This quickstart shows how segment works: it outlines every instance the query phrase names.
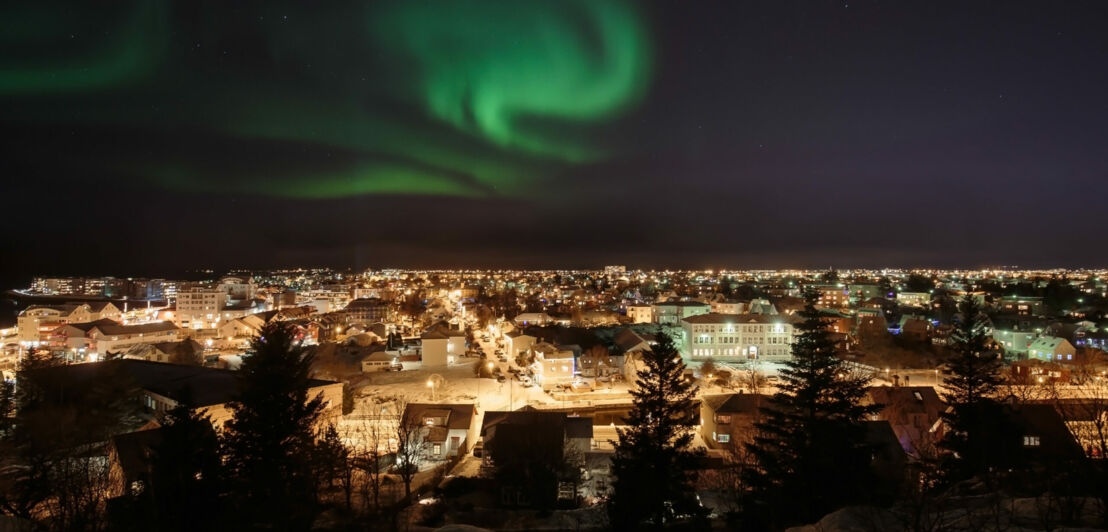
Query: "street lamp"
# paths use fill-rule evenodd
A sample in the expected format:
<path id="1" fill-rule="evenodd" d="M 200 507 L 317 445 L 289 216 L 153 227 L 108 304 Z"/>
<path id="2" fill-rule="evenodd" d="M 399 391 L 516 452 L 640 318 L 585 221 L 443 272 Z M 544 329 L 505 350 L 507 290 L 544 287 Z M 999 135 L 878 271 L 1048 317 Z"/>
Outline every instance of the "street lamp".
<path id="1" fill-rule="evenodd" d="M 425 385 L 431 389 L 432 398 L 432 402 L 436 401 L 435 400 L 435 394 L 434 381 L 430 379 L 429 378 Z"/>

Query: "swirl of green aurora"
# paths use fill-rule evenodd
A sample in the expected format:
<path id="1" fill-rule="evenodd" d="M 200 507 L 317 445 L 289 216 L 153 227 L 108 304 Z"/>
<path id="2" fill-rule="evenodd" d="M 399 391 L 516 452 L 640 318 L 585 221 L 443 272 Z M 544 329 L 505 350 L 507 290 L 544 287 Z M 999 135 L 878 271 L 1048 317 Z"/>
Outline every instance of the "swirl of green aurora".
<path id="1" fill-rule="evenodd" d="M 571 160 L 582 160 L 599 155 L 577 142 L 542 135 L 541 130 L 531 131 L 524 125 L 527 118 L 542 118 L 572 121 L 600 120 L 620 112 L 640 98 L 646 83 L 648 66 L 645 36 L 634 14 L 624 5 L 587 0 L 580 2 L 500 2 L 483 4 L 476 10 L 473 4 L 458 2 L 403 2 L 395 4 L 374 20 L 374 36 L 381 42 L 394 44 L 422 68 L 418 90 L 430 112 L 457 127 L 479 134 L 498 145 Z"/>
<path id="2" fill-rule="evenodd" d="M 599 0 L 458 2 L 452 0 L 355 3 L 347 9 L 268 5 L 249 16 L 217 4 L 151 7 L 158 1 L 140 0 L 129 15 L 112 17 L 113 39 L 98 47 L 59 57 L 57 46 L 46 47 L 39 65 L 0 63 L 0 91 L 16 103 L 7 112 L 11 120 L 124 128 L 146 132 L 144 141 L 182 130 L 212 137 L 212 144 L 241 155 L 229 161 L 202 151 L 175 149 L 170 139 L 143 155 L 107 156 L 96 161 L 135 179 L 175 189 L 324 199 L 371 194 L 422 194 L 479 197 L 522 195 L 568 166 L 604 159 L 616 149 L 597 139 L 597 128 L 619 118 L 642 100 L 649 85 L 651 56 L 645 24 L 632 3 Z M 260 164 L 251 150 L 267 143 L 279 143 L 278 163 Z M 52 28 L 59 41 L 79 32 L 81 16 L 69 15 L 66 28 Z M 208 49 L 208 42 L 233 42 L 255 54 L 235 64 L 236 47 Z M 7 37 L 32 46 L 44 40 L 42 33 L 25 29 Z M 306 164 L 295 152 L 327 153 Z M 202 12 L 183 20 L 175 18 L 186 9 Z"/>

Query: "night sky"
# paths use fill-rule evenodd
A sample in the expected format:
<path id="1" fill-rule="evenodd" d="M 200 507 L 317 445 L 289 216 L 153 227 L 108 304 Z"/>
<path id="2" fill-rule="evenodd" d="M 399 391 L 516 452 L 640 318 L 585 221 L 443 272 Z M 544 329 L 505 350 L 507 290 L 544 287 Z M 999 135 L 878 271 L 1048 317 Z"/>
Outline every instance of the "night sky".
<path id="1" fill-rule="evenodd" d="M 606 3 L 595 0 L 549 2 L 308 2 L 304 3 L 143 2 L 28 2 L 0 7 L 0 119 L 7 231 L 2 250 L 4 279 L 20 283 L 33 274 L 165 275 L 192 268 L 260 268 L 305 265 L 352 267 L 593 267 L 613 262 L 642 267 L 943 266 L 1103 266 L 1108 263 L 1103 205 L 1108 189 L 1108 17 L 1101 2 L 914 2 L 818 1 Z"/>

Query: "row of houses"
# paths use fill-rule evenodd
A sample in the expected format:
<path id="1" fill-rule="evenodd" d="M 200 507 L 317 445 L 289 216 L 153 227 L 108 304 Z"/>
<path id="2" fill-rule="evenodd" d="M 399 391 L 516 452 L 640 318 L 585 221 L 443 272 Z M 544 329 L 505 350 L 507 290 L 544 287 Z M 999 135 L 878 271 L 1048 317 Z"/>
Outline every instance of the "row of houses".
<path id="1" fill-rule="evenodd" d="M 1108 413 L 1103 402 L 1076 399 L 1066 400 L 1021 402 L 1009 397 L 1000 413 L 1012 429 L 1008 440 L 1000 442 L 1005 448 L 996 450 L 1025 463 L 1041 460 L 1071 460 L 1085 458 L 1103 458 L 1103 432 L 1098 430 Z M 869 388 L 865 403 L 881 405 L 881 410 L 866 423 L 873 443 L 891 439 L 881 433 L 890 434 L 903 453 L 902 461 L 904 457 L 923 458 L 935 451 L 946 429 L 941 417 L 947 407 L 931 386 L 881 386 Z M 702 399 L 700 433 L 707 446 L 715 451 L 731 455 L 753 440 L 754 426 L 762 417 L 762 408 L 773 407 L 772 396 L 758 394 L 724 394 L 707 396 Z M 885 453 L 890 458 L 896 453 Z"/>
<path id="2" fill-rule="evenodd" d="M 235 372 L 229 370 L 127 359 L 117 359 L 103 362 L 59 366 L 35 370 L 46 374 L 36 380 L 51 387 L 47 392 L 58 402 L 77 405 L 81 408 L 97 408 L 96 397 L 88 397 L 89 384 L 108 377 L 122 389 L 133 390 L 133 400 L 141 407 L 136 415 L 128 418 L 129 431 L 115 435 L 108 440 L 91 444 L 86 452 L 102 453 L 109 468 L 113 484 L 110 491 L 112 496 L 122 495 L 133 489 L 140 489 L 145 475 L 149 472 L 150 447 L 159 441 L 161 421 L 166 413 L 183 404 L 211 421 L 213 430 L 221 430 L 234 414 L 231 405 L 240 390 Z M 320 428 L 341 418 L 343 383 L 309 378 L 304 384 L 309 401 L 319 397 L 324 407 L 319 420 Z"/>

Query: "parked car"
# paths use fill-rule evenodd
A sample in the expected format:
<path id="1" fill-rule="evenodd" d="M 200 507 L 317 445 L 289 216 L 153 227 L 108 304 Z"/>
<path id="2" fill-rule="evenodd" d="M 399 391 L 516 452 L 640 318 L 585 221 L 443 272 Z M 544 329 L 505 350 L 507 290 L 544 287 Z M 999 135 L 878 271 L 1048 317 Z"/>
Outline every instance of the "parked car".
<path id="1" fill-rule="evenodd" d="M 576 392 L 587 392 L 592 391 L 592 387 L 588 382 L 584 381 L 576 381 L 571 385 L 571 389 Z"/>
<path id="2" fill-rule="evenodd" d="M 498 383 L 502 383 L 506 382 L 507 378 L 503 375 L 498 375 L 496 380 L 497 380 Z"/>
<path id="3" fill-rule="evenodd" d="M 524 375 L 520 377 L 521 386 L 525 387 L 529 387 L 533 385 L 533 382 L 531 378 L 525 375 Z"/>

